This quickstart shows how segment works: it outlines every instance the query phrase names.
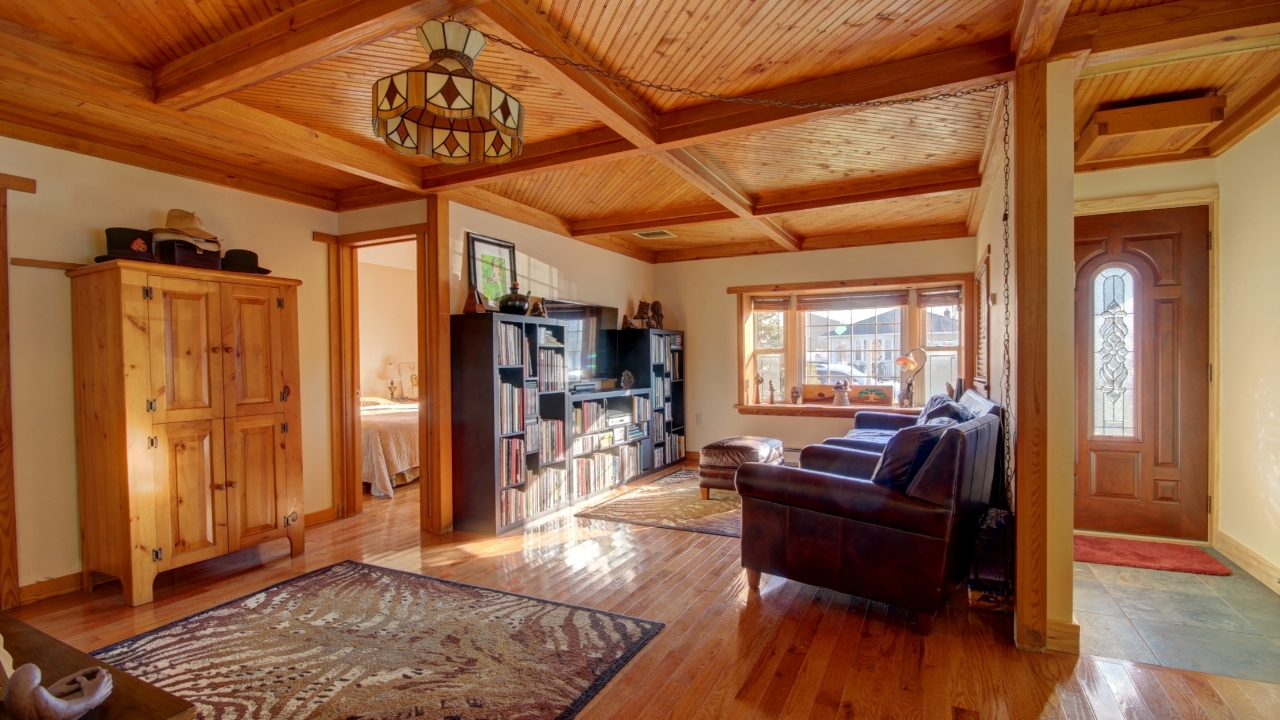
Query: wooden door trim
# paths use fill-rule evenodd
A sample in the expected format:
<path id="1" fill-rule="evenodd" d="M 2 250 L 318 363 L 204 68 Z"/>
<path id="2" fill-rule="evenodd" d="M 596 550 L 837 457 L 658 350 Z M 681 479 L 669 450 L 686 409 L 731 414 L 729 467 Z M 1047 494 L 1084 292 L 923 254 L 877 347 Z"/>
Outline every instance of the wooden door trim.
<path id="1" fill-rule="evenodd" d="M 1209 363 L 1215 368 L 1220 368 L 1220 316 L 1219 250 L 1221 234 L 1219 228 L 1219 190 L 1215 185 L 1191 190 L 1135 195 L 1123 195 L 1075 202 L 1075 217 L 1126 212 L 1200 206 L 1208 206 L 1210 218 L 1209 277 Z M 1220 400 L 1218 392 L 1218 374 L 1214 373 L 1209 389 L 1208 461 L 1210 497 L 1220 499 Z M 1218 535 L 1219 525 L 1218 502 L 1212 502 L 1209 509 L 1207 544 L 1213 545 Z M 1126 535 L 1125 537 L 1165 542 L 1170 540 L 1154 536 L 1142 536 Z"/>
<path id="2" fill-rule="evenodd" d="M 4 174 L 0 174 L 0 610 L 18 606 L 21 601 L 18 570 L 13 430 L 11 344 L 10 335 L 9 264 L 7 221 L 8 190 L 35 194 L 36 180 Z"/>
<path id="3" fill-rule="evenodd" d="M 341 244 L 337 235 L 315 232 L 312 239 L 328 244 L 329 296 L 330 397 L 330 420 L 332 483 L 332 501 L 335 518 L 345 518 L 362 512 L 361 471 L 361 451 L 359 429 L 359 405 L 356 394 L 359 383 L 358 275 L 356 266 L 355 245 Z"/>

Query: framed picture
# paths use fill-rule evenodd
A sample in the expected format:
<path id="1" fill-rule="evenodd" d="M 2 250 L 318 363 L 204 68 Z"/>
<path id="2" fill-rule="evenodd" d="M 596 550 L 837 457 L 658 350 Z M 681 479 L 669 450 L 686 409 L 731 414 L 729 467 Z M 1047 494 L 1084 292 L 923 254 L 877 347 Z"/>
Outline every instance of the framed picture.
<path id="1" fill-rule="evenodd" d="M 484 298 L 487 305 L 509 292 L 511 285 L 517 280 L 515 266 L 516 257 L 515 244 L 467 232 L 467 246 L 470 284 L 477 288 Z"/>

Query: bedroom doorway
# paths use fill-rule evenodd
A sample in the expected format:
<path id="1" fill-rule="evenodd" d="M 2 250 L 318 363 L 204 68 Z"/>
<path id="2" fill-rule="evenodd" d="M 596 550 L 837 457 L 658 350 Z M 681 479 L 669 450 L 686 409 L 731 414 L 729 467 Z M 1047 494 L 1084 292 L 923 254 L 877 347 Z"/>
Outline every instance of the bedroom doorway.
<path id="1" fill-rule="evenodd" d="M 396 499 L 396 489 L 418 481 L 420 473 L 419 422 L 420 377 L 418 360 L 417 253 L 416 242 L 409 240 L 355 248 L 354 282 L 357 322 L 355 364 L 359 370 L 358 377 L 359 483 L 359 504 Z"/>

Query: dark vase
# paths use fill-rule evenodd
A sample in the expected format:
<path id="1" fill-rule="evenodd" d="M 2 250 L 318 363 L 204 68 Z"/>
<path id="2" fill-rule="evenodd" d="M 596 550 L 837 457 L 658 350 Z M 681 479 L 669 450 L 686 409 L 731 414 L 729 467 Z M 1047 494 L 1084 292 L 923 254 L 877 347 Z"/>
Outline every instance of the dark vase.
<path id="1" fill-rule="evenodd" d="M 499 306 L 499 311 L 502 313 L 524 315 L 528 311 L 529 305 L 529 301 L 528 297 L 520 293 L 518 283 L 513 283 L 509 294 L 503 296 L 498 300 Z"/>

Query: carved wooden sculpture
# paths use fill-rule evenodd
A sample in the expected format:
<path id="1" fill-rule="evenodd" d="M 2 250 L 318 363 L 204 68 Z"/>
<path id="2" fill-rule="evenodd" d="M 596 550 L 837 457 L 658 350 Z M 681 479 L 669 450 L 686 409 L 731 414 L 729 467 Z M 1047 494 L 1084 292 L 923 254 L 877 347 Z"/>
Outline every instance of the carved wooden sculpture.
<path id="1" fill-rule="evenodd" d="M 3 699 L 5 707 L 15 720 L 76 720 L 105 701 L 112 691 L 113 686 L 110 674 L 104 668 L 88 668 L 55 682 L 46 689 L 40 686 L 42 675 L 40 669 L 32 664 L 25 664 L 15 669 L 5 686 Z"/>

